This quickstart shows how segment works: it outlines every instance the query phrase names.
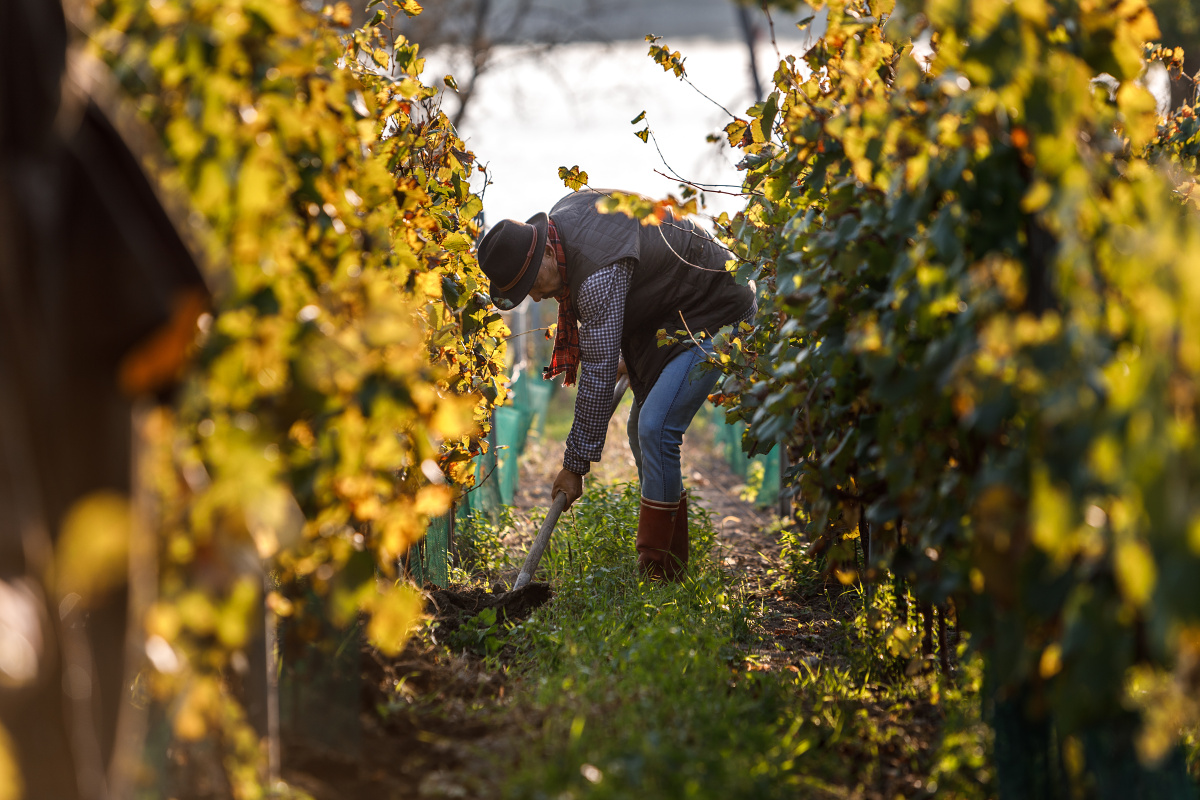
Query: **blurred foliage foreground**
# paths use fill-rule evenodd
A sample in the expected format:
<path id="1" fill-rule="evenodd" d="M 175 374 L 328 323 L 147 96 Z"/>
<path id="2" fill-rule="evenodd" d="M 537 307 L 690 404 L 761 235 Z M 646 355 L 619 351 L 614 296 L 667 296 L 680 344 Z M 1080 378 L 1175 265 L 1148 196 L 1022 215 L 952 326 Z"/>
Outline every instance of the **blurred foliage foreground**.
<path id="1" fill-rule="evenodd" d="M 159 546 L 157 597 L 146 612 L 147 660 L 139 684 L 142 696 L 158 704 L 175 741 L 207 741 L 228 785 L 221 793 L 253 798 L 265 792 L 265 740 L 232 687 L 255 682 L 248 666 L 261 662 L 267 631 L 263 603 L 277 616 L 319 618 L 344 626 L 367 613 L 367 636 L 384 653 L 399 650 L 421 612 L 421 595 L 397 580 L 398 559 L 423 535 L 429 517 L 448 511 L 457 485 L 470 484 L 470 463 L 499 392 L 506 330 L 480 291 L 481 274 L 471 252 L 482 204 L 467 188 L 474 161 L 437 107 L 434 90 L 421 84 L 417 46 L 391 35 L 396 15 L 420 12 L 415 2 L 381 5 L 369 27 L 351 32 L 345 3 L 314 14 L 298 3 L 275 0 L 113 0 L 97 4 L 90 34 L 92 52 L 109 65 L 141 117 L 158 135 L 167 158 L 159 180 L 191 201 L 186 231 L 217 267 L 216 307 L 199 322 L 196 368 L 186 377 L 173 411 L 155 411 L 145 420 L 142 471 Z M 86 553 L 105 555 L 98 531 L 121 527 L 83 519 L 73 540 Z M 288 629 L 302 636 L 316 631 L 297 622 Z"/>
<path id="2" fill-rule="evenodd" d="M 1160 36 L 1155 18 L 1142 0 L 975 2 L 952 0 L 905 2 L 828 2 L 828 30 L 805 55 L 780 61 L 772 94 L 726 128 L 730 146 L 742 149 L 750 204 L 728 227 L 728 241 L 760 288 L 761 318 L 755 334 L 725 355 L 749 365 L 724 383 L 725 404 L 750 424 L 749 445 L 785 441 L 792 449 L 795 492 L 806 501 L 811 536 L 822 536 L 832 518 L 862 519 L 870 532 L 870 576 L 889 570 L 907 579 L 922 602 L 949 603 L 987 659 L 987 685 L 1001 796 L 1196 796 L 1183 771 L 1181 745 L 1200 725 L 1200 428 L 1200 236 L 1194 191 L 1200 128 L 1192 102 L 1159 117 L 1153 96 L 1137 82 L 1148 61 L 1160 60 L 1178 82 L 1183 53 L 1144 45 Z M 930 60 L 912 58 L 912 41 L 933 30 Z"/>

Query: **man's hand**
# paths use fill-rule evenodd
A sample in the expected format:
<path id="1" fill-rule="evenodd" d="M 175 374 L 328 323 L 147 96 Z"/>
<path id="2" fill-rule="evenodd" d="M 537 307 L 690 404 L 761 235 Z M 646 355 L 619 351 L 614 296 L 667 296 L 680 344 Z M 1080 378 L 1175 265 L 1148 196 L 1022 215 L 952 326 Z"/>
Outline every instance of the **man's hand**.
<path id="1" fill-rule="evenodd" d="M 618 381 L 623 375 L 626 376 L 628 375 L 628 369 L 626 364 L 623 358 L 620 358 L 618 362 L 617 377 Z"/>
<path id="2" fill-rule="evenodd" d="M 567 503 L 565 507 L 567 510 L 582 495 L 583 487 L 583 476 L 564 468 L 559 473 L 552 484 L 551 495 L 551 501 L 561 492 L 567 495 Z"/>

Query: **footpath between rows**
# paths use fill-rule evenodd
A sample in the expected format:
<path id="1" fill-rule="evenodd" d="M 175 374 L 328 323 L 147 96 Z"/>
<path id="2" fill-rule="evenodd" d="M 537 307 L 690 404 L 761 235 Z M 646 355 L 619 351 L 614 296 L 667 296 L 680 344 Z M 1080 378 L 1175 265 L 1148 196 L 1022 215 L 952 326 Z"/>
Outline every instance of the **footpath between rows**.
<path id="1" fill-rule="evenodd" d="M 450 591 L 430 591 L 430 622 L 396 660 L 364 649 L 363 740 L 359 759 L 339 759 L 293 744 L 285 780 L 319 800 L 356 797 L 489 798 L 829 798 L 988 797 L 987 734 L 978 712 L 978 670 L 968 661 L 945 675 L 910 650 L 897 652 L 895 631 L 880 625 L 894 597 L 874 591 L 869 608 L 858 582 L 844 584 L 804 553 L 804 538 L 743 497 L 745 488 L 713 450 L 712 432 L 700 424 L 687 434 L 684 461 L 697 551 L 688 581 L 681 585 L 644 585 L 635 574 L 636 474 L 623 436 L 623 410 L 614 418 L 604 460 L 590 476 L 584 498 L 561 519 L 538 576 L 551 590 L 513 608 L 494 602 L 509 584 L 548 504 L 548 484 L 561 459 L 561 435 L 532 442 L 523 461 L 517 501 L 494 523 L 479 519 L 457 532 L 461 559 Z"/>

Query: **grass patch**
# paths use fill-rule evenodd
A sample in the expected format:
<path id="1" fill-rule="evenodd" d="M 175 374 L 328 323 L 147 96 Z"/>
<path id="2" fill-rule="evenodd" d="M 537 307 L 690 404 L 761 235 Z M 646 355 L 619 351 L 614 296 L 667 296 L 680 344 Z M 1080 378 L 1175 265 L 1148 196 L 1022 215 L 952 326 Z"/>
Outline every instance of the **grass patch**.
<path id="1" fill-rule="evenodd" d="M 514 566 L 514 556 L 504 541 L 505 532 L 514 526 L 513 508 L 502 505 L 493 519 L 483 510 L 475 509 L 466 517 L 457 521 L 455 541 L 455 557 L 450 569 L 450 584 L 456 586 L 490 585 L 499 573 Z"/>
<path id="2" fill-rule="evenodd" d="M 539 726 L 522 732 L 533 748 L 507 780 L 504 795 L 513 798 L 664 798 L 925 797 L 986 797 L 976 766 L 980 749 L 973 693 L 936 676 L 908 676 L 899 658 L 882 658 L 860 593 L 812 579 L 797 583 L 803 594 L 781 595 L 779 609 L 739 592 L 706 555 L 716 537 L 705 513 L 693 509 L 693 563 L 685 584 L 647 584 L 636 575 L 633 541 L 639 501 L 636 486 L 590 486 L 587 494 L 561 520 L 544 563 L 557 594 L 553 602 L 505 633 L 516 701 Z M 820 655 L 781 644 L 777 634 L 785 616 L 799 638 L 811 637 L 820 644 Z"/>
<path id="3" fill-rule="evenodd" d="M 561 522 L 546 564 L 558 593 L 554 602 L 511 632 L 525 643 L 518 661 L 525 672 L 528 700 L 547 711 L 540 751 L 511 779 L 510 790 L 513 797 L 617 797 L 774 796 L 787 762 L 809 746 L 790 736 L 778 717 L 780 685 L 768 676 L 745 672 L 740 644 L 750 641 L 749 611 L 745 599 L 730 593 L 705 555 L 715 536 L 702 512 L 694 515 L 695 555 L 689 580 L 683 584 L 643 584 L 633 567 L 638 495 L 635 487 L 594 487 Z"/>

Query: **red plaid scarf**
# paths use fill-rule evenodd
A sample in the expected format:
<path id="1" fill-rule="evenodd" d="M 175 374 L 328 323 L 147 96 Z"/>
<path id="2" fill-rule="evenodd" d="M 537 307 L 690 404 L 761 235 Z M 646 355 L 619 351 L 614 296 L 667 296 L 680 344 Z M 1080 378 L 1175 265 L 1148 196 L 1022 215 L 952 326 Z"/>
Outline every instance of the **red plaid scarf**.
<path id="1" fill-rule="evenodd" d="M 555 296 L 559 304 L 559 315 L 551 364 L 543 369 L 543 378 L 549 380 L 561 373 L 565 373 L 563 386 L 575 385 L 580 355 L 578 320 L 567 284 L 565 254 L 554 223 L 551 219 L 548 223 L 547 243 L 553 247 L 560 275 L 564 285 L 562 291 Z"/>

